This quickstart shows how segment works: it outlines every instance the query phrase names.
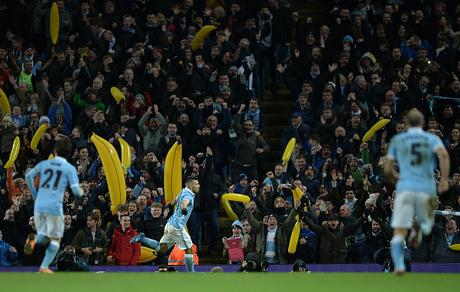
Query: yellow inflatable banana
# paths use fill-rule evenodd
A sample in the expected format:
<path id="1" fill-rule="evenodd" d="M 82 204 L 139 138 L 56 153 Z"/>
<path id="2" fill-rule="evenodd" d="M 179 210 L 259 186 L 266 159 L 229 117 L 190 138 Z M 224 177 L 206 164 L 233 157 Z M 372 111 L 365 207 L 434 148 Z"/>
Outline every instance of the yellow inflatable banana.
<path id="1" fill-rule="evenodd" d="M 223 200 L 234 201 L 244 203 L 249 203 L 250 199 L 249 196 L 240 194 L 232 193 L 225 193 L 227 194 L 223 194 L 222 197 Z"/>
<path id="2" fill-rule="evenodd" d="M 300 201 L 303 195 L 303 194 L 302 190 L 298 187 L 296 187 L 293 191 L 292 189 L 293 199 L 294 197 L 294 202 Z"/>
<path id="3" fill-rule="evenodd" d="M 110 91 L 112 96 L 115 100 L 117 103 L 117 104 L 121 102 L 121 100 L 124 100 L 125 98 L 124 94 L 122 92 L 119 88 L 115 87 L 111 87 Z"/>
<path id="4" fill-rule="evenodd" d="M 391 121 L 389 120 L 391 119 L 381 119 L 372 126 L 365 134 L 362 139 L 363 144 L 364 143 L 366 142 L 375 135 L 376 132 L 382 128 Z"/>
<path id="5" fill-rule="evenodd" d="M 18 136 L 15 137 L 12 148 L 9 156 L 9 160 L 4 164 L 4 168 L 7 169 L 13 167 L 14 163 L 17 158 L 20 148 L 20 140 Z"/>
<path id="6" fill-rule="evenodd" d="M 54 155 L 52 154 L 50 154 L 48 158 L 48 160 L 50 160 L 54 158 Z"/>
<path id="7" fill-rule="evenodd" d="M 296 143 L 296 139 L 295 138 L 291 138 L 287 145 L 285 149 L 282 157 L 282 161 L 283 163 L 287 163 L 289 161 L 294 149 Z"/>
<path id="8" fill-rule="evenodd" d="M 11 114 L 11 107 L 8 98 L 3 90 L 0 87 L 0 108 L 3 114 L 4 115 Z"/>
<path id="9" fill-rule="evenodd" d="M 180 192 L 182 188 L 182 144 L 178 144 L 177 141 L 170 149 L 167 154 L 165 161 L 164 172 L 164 190 L 166 204 L 167 203 L 171 202 Z"/>
<path id="10" fill-rule="evenodd" d="M 36 150 L 41 138 L 49 126 L 46 124 L 42 124 L 37 130 L 36 132 L 35 132 L 30 144 L 30 148 L 33 150 Z"/>
<path id="11" fill-rule="evenodd" d="M 233 210 L 231 206 L 230 201 L 232 201 L 244 203 L 249 203 L 250 199 L 249 196 L 235 193 L 227 193 L 222 195 L 221 202 L 222 207 L 226 213 L 229 219 L 233 220 L 233 221 L 238 219 L 237 215 L 236 214 Z"/>
<path id="12" fill-rule="evenodd" d="M 118 141 L 120 145 L 121 149 L 121 161 L 124 173 L 125 175 L 131 165 L 132 161 L 132 157 L 130 145 L 122 138 L 118 138 Z"/>
<path id="13" fill-rule="evenodd" d="M 120 159 L 113 145 L 106 140 L 99 136 L 95 134 L 91 135 L 91 140 L 95 146 L 102 162 L 106 177 L 111 200 L 111 210 L 113 214 L 116 214 L 116 209 L 119 204 L 124 204 L 126 201 L 126 184 Z"/>
<path id="14" fill-rule="evenodd" d="M 454 245 L 451 245 L 448 247 L 452 250 L 456 251 L 460 251 L 460 244 L 452 244 Z"/>
<path id="15" fill-rule="evenodd" d="M 59 30 L 59 12 L 57 4 L 54 2 L 51 7 L 50 14 L 50 35 L 53 45 L 57 45 L 56 44 L 58 40 Z"/>
<path id="16" fill-rule="evenodd" d="M 154 250 L 144 246 L 141 246 L 141 253 L 139 258 L 138 263 L 143 263 L 155 260 L 157 257 L 155 253 L 154 254 Z"/>
<path id="17" fill-rule="evenodd" d="M 216 29 L 218 27 L 211 25 L 204 25 L 193 38 L 191 46 L 193 51 L 200 49 L 201 45 L 210 32 Z"/>
<path id="18" fill-rule="evenodd" d="M 299 223 L 298 219 L 293 228 L 290 239 L 288 249 L 288 253 L 290 254 L 294 254 L 296 251 L 297 246 L 300 234 L 300 221 Z"/>
<path id="19" fill-rule="evenodd" d="M 222 198 L 221 201 L 222 208 L 223 208 L 227 215 L 229 219 L 233 221 L 238 220 L 238 218 L 237 216 L 233 210 L 230 204 L 230 201 Z"/>

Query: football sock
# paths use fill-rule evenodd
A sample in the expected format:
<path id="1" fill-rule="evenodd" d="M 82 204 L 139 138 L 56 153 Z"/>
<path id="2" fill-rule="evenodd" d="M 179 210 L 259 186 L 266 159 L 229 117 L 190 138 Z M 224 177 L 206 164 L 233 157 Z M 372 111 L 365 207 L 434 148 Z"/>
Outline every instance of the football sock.
<path id="1" fill-rule="evenodd" d="M 159 242 L 153 239 L 152 239 L 145 237 L 140 241 L 140 242 L 144 244 L 144 245 L 157 251 L 158 252 L 160 247 Z"/>
<path id="2" fill-rule="evenodd" d="M 187 270 L 187 272 L 195 272 L 194 268 L 193 255 L 194 254 L 185 254 L 185 262 Z"/>
<path id="3" fill-rule="evenodd" d="M 404 256 L 404 239 L 402 235 L 395 235 L 391 241 L 391 254 L 395 270 L 405 271 Z"/>
<path id="4" fill-rule="evenodd" d="M 40 267 L 41 268 L 43 268 L 48 269 L 50 264 L 52 263 L 59 249 L 59 242 L 55 240 L 51 240 L 46 250 L 45 256 Z"/>

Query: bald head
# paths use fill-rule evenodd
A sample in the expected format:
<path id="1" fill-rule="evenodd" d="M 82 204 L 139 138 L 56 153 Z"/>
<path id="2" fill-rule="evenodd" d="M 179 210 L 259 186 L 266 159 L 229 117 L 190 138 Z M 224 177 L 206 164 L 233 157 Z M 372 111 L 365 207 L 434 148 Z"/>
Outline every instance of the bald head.
<path id="1" fill-rule="evenodd" d="M 414 108 L 410 110 L 407 115 L 407 123 L 408 127 L 423 127 L 424 123 L 424 117 L 423 115 L 418 109 Z"/>

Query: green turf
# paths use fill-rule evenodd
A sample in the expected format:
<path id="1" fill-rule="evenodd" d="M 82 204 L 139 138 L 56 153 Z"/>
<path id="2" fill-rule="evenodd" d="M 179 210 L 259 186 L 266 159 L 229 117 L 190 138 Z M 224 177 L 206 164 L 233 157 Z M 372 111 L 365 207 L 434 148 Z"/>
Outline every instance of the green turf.
<path id="1" fill-rule="evenodd" d="M 254 274 L 242 273 L 198 273 L 194 274 L 178 273 L 103 273 L 99 274 L 91 273 L 62 273 L 51 275 L 45 275 L 34 273 L 0 273 L 0 291 L 19 291 L 34 292 L 43 291 L 52 292 L 56 291 L 63 292 L 88 292 L 92 291 L 103 292 L 109 292 L 121 291 L 128 292 L 211 291 L 221 292 L 228 291 L 236 292 L 257 291 L 270 292 L 331 291 L 335 292 L 350 291 L 356 292 L 361 291 L 375 292 L 380 291 L 393 292 L 402 291 L 406 292 L 419 291 L 435 291 L 449 287 L 449 291 L 455 291 L 460 283 L 460 276 L 456 274 L 407 274 L 403 277 L 396 277 L 392 274 L 370 273 L 313 273 L 309 274 L 275 273 Z"/>

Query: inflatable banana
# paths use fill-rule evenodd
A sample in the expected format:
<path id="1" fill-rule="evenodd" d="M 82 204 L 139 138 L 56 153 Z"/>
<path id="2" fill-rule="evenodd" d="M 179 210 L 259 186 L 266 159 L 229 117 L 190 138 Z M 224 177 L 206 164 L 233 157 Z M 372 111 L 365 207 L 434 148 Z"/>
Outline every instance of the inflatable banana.
<path id="1" fill-rule="evenodd" d="M 193 52 L 199 49 L 200 49 L 201 45 L 210 32 L 216 29 L 218 27 L 211 25 L 206 25 L 202 27 L 194 37 L 191 44 Z"/>
<path id="2" fill-rule="evenodd" d="M 452 244 L 454 245 L 451 245 L 448 247 L 452 250 L 456 251 L 460 251 L 460 244 Z"/>
<path id="3" fill-rule="evenodd" d="M 58 40 L 59 30 L 59 11 L 56 3 L 54 2 L 51 7 L 50 14 L 50 35 L 53 45 L 57 45 L 56 44 Z"/>
<path id="4" fill-rule="evenodd" d="M 303 194 L 302 190 L 298 187 L 296 187 L 296 188 L 292 190 L 293 198 L 294 198 L 294 202 L 300 201 L 303 195 Z"/>
<path id="5" fill-rule="evenodd" d="M 5 163 L 4 168 L 7 169 L 13 167 L 14 163 L 17 158 L 20 148 L 20 140 L 18 136 L 15 137 L 12 148 L 9 156 L 9 160 Z"/>
<path id="6" fill-rule="evenodd" d="M 139 258 L 138 263 L 143 263 L 155 260 L 157 257 L 153 249 L 143 246 L 141 246 L 141 253 Z"/>
<path id="7" fill-rule="evenodd" d="M 221 204 L 229 219 L 233 221 L 238 220 L 238 218 L 234 211 L 233 210 L 230 204 L 230 201 L 222 198 L 221 200 Z"/>
<path id="8" fill-rule="evenodd" d="M 236 214 L 233 210 L 231 206 L 230 201 L 232 201 L 244 203 L 249 203 L 250 199 L 249 196 L 240 194 L 232 193 L 227 193 L 223 195 L 222 194 L 221 203 L 221 204 L 229 219 L 233 220 L 233 221 L 238 219 L 237 215 Z"/>
<path id="9" fill-rule="evenodd" d="M 50 160 L 54 158 L 54 155 L 52 154 L 50 154 L 48 158 L 48 160 Z"/>
<path id="10" fill-rule="evenodd" d="M 118 104 L 123 100 L 125 99 L 125 97 L 121 90 L 119 88 L 115 87 L 111 87 L 110 91 L 112 96 Z"/>
<path id="11" fill-rule="evenodd" d="M 182 144 L 178 144 L 177 141 L 170 149 L 167 154 L 165 161 L 164 172 L 164 190 L 166 204 L 167 203 L 171 202 L 180 192 L 182 188 Z"/>
<path id="12" fill-rule="evenodd" d="M 36 150 L 41 138 L 49 126 L 46 124 L 42 124 L 37 130 L 36 132 L 35 132 L 30 144 L 30 148 L 33 150 Z"/>
<path id="13" fill-rule="evenodd" d="M 116 214 L 116 209 L 119 204 L 124 204 L 126 201 L 126 184 L 120 159 L 114 147 L 108 141 L 97 135 L 93 134 L 91 137 L 91 140 L 95 146 L 102 162 L 106 177 L 111 200 L 111 210 L 113 214 Z"/>
<path id="14" fill-rule="evenodd" d="M 123 139 L 122 138 L 118 138 L 118 142 L 120 143 L 121 151 L 121 161 L 124 173 L 125 175 L 131 165 L 132 161 L 132 157 L 130 145 Z"/>
<path id="15" fill-rule="evenodd" d="M 364 143 L 366 142 L 375 135 L 376 132 L 382 128 L 391 121 L 389 120 L 391 119 L 381 119 L 372 126 L 365 134 L 362 139 L 363 144 Z"/>
<path id="16" fill-rule="evenodd" d="M 291 138 L 287 145 L 285 149 L 282 157 L 282 161 L 283 163 L 287 163 L 289 161 L 294 149 L 296 143 L 296 139 L 295 138 Z"/>
<path id="17" fill-rule="evenodd" d="M 294 226 L 292 231 L 290 239 L 288 248 L 288 252 L 289 254 L 293 254 L 296 252 L 297 244 L 299 239 L 300 233 L 300 223 L 301 222 L 297 221 Z"/>
<path id="18" fill-rule="evenodd" d="M 223 200 L 234 201 L 244 203 L 249 203 L 250 199 L 249 196 L 240 194 L 232 193 L 225 193 L 227 194 L 223 194 L 222 197 Z"/>
<path id="19" fill-rule="evenodd" d="M 4 115 L 11 114 L 11 107 L 8 98 L 3 90 L 0 87 L 0 108 L 3 114 Z"/>

